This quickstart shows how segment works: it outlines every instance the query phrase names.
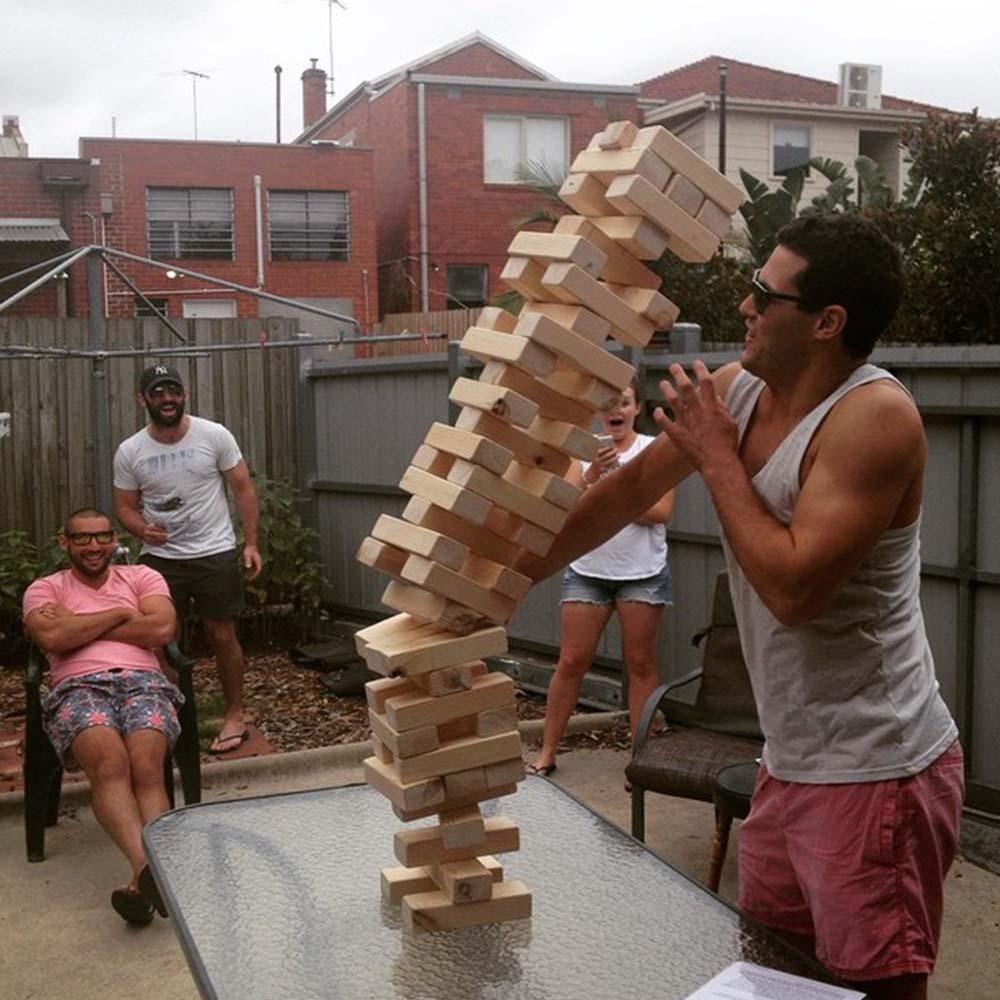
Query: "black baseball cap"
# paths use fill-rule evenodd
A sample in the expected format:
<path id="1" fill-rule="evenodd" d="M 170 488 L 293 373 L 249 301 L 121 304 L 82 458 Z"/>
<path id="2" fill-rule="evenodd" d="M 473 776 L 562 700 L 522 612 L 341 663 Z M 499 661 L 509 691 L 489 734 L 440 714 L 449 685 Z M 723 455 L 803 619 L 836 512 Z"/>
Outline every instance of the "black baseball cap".
<path id="1" fill-rule="evenodd" d="M 146 395 L 151 390 L 164 383 L 175 383 L 184 389 L 184 383 L 179 373 L 174 367 L 163 364 L 157 364 L 144 369 L 139 381 L 139 390 L 142 395 Z"/>

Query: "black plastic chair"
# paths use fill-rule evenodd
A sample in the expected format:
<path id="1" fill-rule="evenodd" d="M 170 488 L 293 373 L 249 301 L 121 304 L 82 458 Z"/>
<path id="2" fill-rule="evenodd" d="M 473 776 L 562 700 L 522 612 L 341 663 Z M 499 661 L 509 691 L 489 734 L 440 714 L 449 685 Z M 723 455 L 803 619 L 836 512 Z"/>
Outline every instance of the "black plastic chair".
<path id="1" fill-rule="evenodd" d="M 42 678 L 47 665 L 44 653 L 36 646 L 32 645 L 25 677 L 26 717 L 23 770 L 26 845 L 28 862 L 44 861 L 45 829 L 57 823 L 63 772 L 62 765 L 42 726 L 41 688 Z M 165 757 L 164 776 L 170 807 L 175 805 L 173 763 L 178 766 L 185 805 L 201 801 L 201 769 L 196 707 L 192 679 L 193 660 L 182 653 L 175 642 L 163 647 L 166 661 L 177 674 L 177 684 L 186 701 L 179 711 L 180 734 L 172 751 Z"/>

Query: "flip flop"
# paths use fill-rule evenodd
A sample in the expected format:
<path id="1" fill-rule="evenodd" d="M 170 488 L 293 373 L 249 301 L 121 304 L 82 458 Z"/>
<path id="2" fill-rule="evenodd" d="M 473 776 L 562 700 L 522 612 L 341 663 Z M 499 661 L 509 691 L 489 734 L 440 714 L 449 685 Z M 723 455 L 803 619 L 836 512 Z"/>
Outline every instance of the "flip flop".
<path id="1" fill-rule="evenodd" d="M 248 729 L 244 728 L 242 732 L 229 735 L 225 737 L 217 736 L 209 747 L 209 753 L 216 755 L 220 755 L 232 752 L 238 749 L 243 743 L 249 739 L 250 734 Z"/>
<path id="2" fill-rule="evenodd" d="M 111 904 L 116 913 L 128 924 L 136 926 L 147 926 L 154 918 L 154 906 L 141 892 L 125 889 L 115 889 L 111 895 Z"/>
<path id="3" fill-rule="evenodd" d="M 144 902 L 162 917 L 168 916 L 166 905 L 151 871 L 147 864 L 140 872 L 137 881 L 139 894 Z"/>
<path id="4" fill-rule="evenodd" d="M 526 771 L 529 773 L 540 776 L 547 777 L 552 773 L 557 770 L 557 766 L 555 762 L 547 765 L 526 764 Z"/>

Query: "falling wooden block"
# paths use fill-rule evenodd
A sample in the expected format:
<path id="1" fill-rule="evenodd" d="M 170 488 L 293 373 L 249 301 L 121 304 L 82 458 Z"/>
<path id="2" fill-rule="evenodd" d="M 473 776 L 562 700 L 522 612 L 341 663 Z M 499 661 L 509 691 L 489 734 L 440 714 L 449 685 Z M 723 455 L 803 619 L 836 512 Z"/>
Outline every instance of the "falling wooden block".
<path id="1" fill-rule="evenodd" d="M 404 897 L 402 903 L 403 926 L 410 931 L 431 931 L 452 930 L 492 923 L 529 918 L 531 914 L 531 894 L 521 881 L 509 880 L 494 884 L 492 897 L 488 901 L 461 903 L 452 903 L 444 892 L 437 890 L 433 892 L 411 894 Z"/>
<path id="2" fill-rule="evenodd" d="M 579 499 L 582 492 L 579 488 L 564 479 L 538 469 L 530 468 L 514 461 L 504 474 L 503 478 L 516 486 L 566 510 L 571 510 Z"/>
<path id="3" fill-rule="evenodd" d="M 569 457 L 535 439 L 531 434 L 508 425 L 489 414 L 464 407 L 456 420 L 456 425 L 462 429 L 488 438 L 510 450 L 517 460 L 528 466 L 540 468 L 557 475 L 564 475 L 572 462 Z M 437 505 L 449 509 L 445 503 Z M 435 502 L 432 497 L 426 497 Z"/>
<path id="4" fill-rule="evenodd" d="M 426 778 L 437 777 L 453 772 L 502 761 L 521 754 L 521 743 L 519 733 L 513 732 L 485 738 L 471 737 L 451 741 L 432 751 L 418 756 L 396 761 L 396 770 L 400 781 L 406 783 L 419 781 Z"/>
<path id="5" fill-rule="evenodd" d="M 365 684 L 366 701 L 370 710 L 379 713 L 384 713 L 384 705 L 387 698 L 399 695 L 414 693 L 423 689 L 413 681 L 407 678 L 398 678 L 382 677 Z"/>
<path id="6" fill-rule="evenodd" d="M 414 525 L 383 513 L 378 519 L 372 530 L 372 537 L 402 550 L 420 555 L 454 569 L 460 569 L 470 553 L 468 548 L 460 543 L 442 534 Z"/>
<path id="7" fill-rule="evenodd" d="M 498 475 L 502 475 L 513 458 L 513 452 L 484 437 L 444 424 L 436 422 L 431 427 L 425 439 L 428 445 L 439 450 L 482 466 Z M 533 378 L 524 374 L 524 378 Z M 492 362 L 488 364 L 500 364 Z"/>
<path id="8" fill-rule="evenodd" d="M 448 848 L 444 845 L 439 825 L 400 830 L 394 836 L 394 854 L 403 866 L 411 868 L 419 865 L 440 864 L 470 859 L 478 854 L 497 854 L 519 850 L 519 828 L 512 820 L 502 817 L 490 817 L 484 823 L 484 835 L 475 848 Z"/>
<path id="9" fill-rule="evenodd" d="M 556 297 L 567 302 L 581 304 L 609 321 L 612 327 L 612 336 L 625 343 L 635 346 L 646 346 L 656 330 L 651 323 L 631 308 L 603 284 L 572 265 L 562 264 L 552 264 L 545 272 L 543 279 L 546 288 Z"/>
<path id="10" fill-rule="evenodd" d="M 485 497 L 497 506 L 509 511 L 528 521 L 554 533 L 559 533 L 568 516 L 566 510 L 546 501 L 510 482 L 468 462 L 458 459 L 449 475 L 451 481 Z M 559 426 L 569 428 L 581 436 L 587 433 L 574 425 L 563 424 Z M 531 432 L 535 433 L 535 421 L 531 426 Z M 547 427 L 555 422 L 546 422 Z"/>
<path id="11" fill-rule="evenodd" d="M 545 386 L 562 395 L 569 396 L 590 408 L 593 412 L 603 412 L 619 404 L 621 393 L 614 387 L 576 371 L 569 369 L 558 369 L 550 375 L 540 380 Z M 589 427 L 589 421 L 581 426 Z"/>
<path id="12" fill-rule="evenodd" d="M 555 356 L 539 346 L 514 335 L 472 327 L 467 331 L 460 343 L 461 350 L 484 361 L 497 360 L 513 365 L 534 375 L 546 375 L 555 367 Z"/>
<path id="13" fill-rule="evenodd" d="M 732 229 L 732 216 L 709 199 L 706 199 L 696 216 L 697 220 L 722 240 Z"/>
<path id="14" fill-rule="evenodd" d="M 441 479 L 446 478 L 455 460 L 454 456 L 436 449 L 426 444 L 420 444 L 411 459 L 411 465 Z"/>
<path id="15" fill-rule="evenodd" d="M 413 585 L 394 579 L 388 585 L 382 596 L 382 603 L 396 611 L 404 612 L 426 622 L 439 624 L 444 628 L 463 635 L 471 633 L 485 625 L 484 616 L 479 612 Z"/>
<path id="16" fill-rule="evenodd" d="M 395 547 L 376 540 L 367 536 L 362 542 L 355 557 L 358 561 L 370 567 L 393 576 L 399 576 L 408 556 L 406 552 Z"/>
<path id="17" fill-rule="evenodd" d="M 505 673 L 490 673 L 475 680 L 469 690 L 437 697 L 415 694 L 406 694 L 386 700 L 386 721 L 397 733 L 429 726 L 436 726 L 462 716 L 472 715 L 479 712 L 512 704 L 515 696 L 513 682 Z"/>
<path id="18" fill-rule="evenodd" d="M 544 300 L 548 298 L 539 281 L 544 268 L 535 261 L 524 257 L 510 257 L 501 272 L 500 278 L 525 299 L 530 300 Z"/>
<path id="19" fill-rule="evenodd" d="M 690 262 L 706 262 L 716 253 L 719 243 L 718 237 L 659 191 L 645 179 L 637 175 L 625 175 L 615 179 L 607 189 L 608 200 L 617 205 L 622 212 L 628 214 L 642 214 L 667 234 L 669 249 L 681 259 Z"/>
<path id="20" fill-rule="evenodd" d="M 534 554 L 544 554 L 548 552 L 555 538 L 554 534 L 515 515 L 515 514 L 495 506 L 487 520 L 487 527 L 493 532 L 503 537 L 509 538 L 512 542 Z"/>
<path id="21" fill-rule="evenodd" d="M 394 804 L 405 810 L 414 810 L 429 807 L 439 807 L 446 799 L 443 781 L 437 776 L 411 781 L 404 781 L 400 779 L 394 768 L 372 757 L 361 761 L 366 781 Z"/>
<path id="22" fill-rule="evenodd" d="M 486 826 L 478 805 L 474 804 L 451 810 L 442 810 L 439 816 L 439 826 L 441 841 L 445 849 L 452 850 L 475 847 L 479 847 L 485 841 Z"/>
<path id="23" fill-rule="evenodd" d="M 400 488 L 415 496 L 419 496 L 438 506 L 474 524 L 484 524 L 492 504 L 480 496 L 465 490 L 453 483 L 430 474 L 411 465 L 400 481 Z M 502 422 L 496 421 L 502 426 Z"/>
<path id="24" fill-rule="evenodd" d="M 462 574 L 488 590 L 493 590 L 519 603 L 526 595 L 534 583 L 530 578 L 506 566 L 473 554 L 470 555 L 461 569 Z"/>
<path id="25" fill-rule="evenodd" d="M 533 302 L 524 304 L 519 318 L 537 314 L 546 316 L 567 329 L 594 344 L 603 345 L 610 333 L 610 324 L 603 318 L 581 306 L 554 302 Z M 580 218 L 578 215 L 571 218 Z"/>
<path id="26" fill-rule="evenodd" d="M 405 679 L 409 690 L 401 690 L 396 693 L 403 694 L 413 693 L 415 689 L 428 696 L 439 697 L 468 690 L 476 679 L 486 675 L 488 671 L 486 663 L 482 660 L 475 660 L 471 662 L 436 670 Z"/>
<path id="27" fill-rule="evenodd" d="M 598 276 L 608 282 L 637 287 L 660 289 L 661 277 L 647 267 L 631 253 L 591 221 L 579 215 L 565 215 L 557 222 L 554 232 L 559 233 L 576 234 L 586 238 L 600 248 L 606 255 L 606 262 Z"/>
<path id="28" fill-rule="evenodd" d="M 516 257 L 530 258 L 546 266 L 553 261 L 567 261 L 575 264 L 594 276 L 599 274 L 605 262 L 605 257 L 602 251 L 589 241 L 579 236 L 525 231 L 521 231 L 516 235 L 508 248 L 508 252 Z"/>
<path id="29" fill-rule="evenodd" d="M 659 156 L 647 149 L 628 149 L 626 150 L 585 150 L 578 154 L 569 168 L 571 175 L 583 173 L 593 175 L 603 184 L 610 185 L 618 176 L 636 174 L 643 177 L 660 192 L 670 179 L 672 170 Z"/>
<path id="30" fill-rule="evenodd" d="M 452 402 L 460 406 L 467 406 L 488 412 L 500 419 L 521 427 L 527 427 L 538 414 L 538 405 L 515 391 L 505 387 L 492 386 L 488 383 L 461 377 L 454 382 L 449 397 Z"/>
<path id="31" fill-rule="evenodd" d="M 372 736 L 391 751 L 394 758 L 399 759 L 416 756 L 437 749 L 441 744 L 436 726 L 432 725 L 411 728 L 404 732 L 399 732 L 388 722 L 386 717 L 378 713 L 369 711 L 369 723 L 371 727 Z"/>
<path id="32" fill-rule="evenodd" d="M 745 192 L 721 174 L 687 145 L 660 125 L 639 129 L 633 142 L 633 148 L 649 148 L 673 170 L 683 175 L 709 198 L 731 215 L 747 198 Z"/>
<path id="33" fill-rule="evenodd" d="M 614 216 L 620 213 L 605 197 L 606 186 L 591 174 L 580 173 L 568 175 L 558 191 L 560 199 L 570 206 L 574 212 L 584 216 Z"/>
<path id="34" fill-rule="evenodd" d="M 656 290 L 644 288 L 634 288 L 615 285 L 609 287 L 635 310 L 645 316 L 659 330 L 669 330 L 672 326 L 680 312 L 680 308 Z"/>
<path id="35" fill-rule="evenodd" d="M 491 899 L 494 884 L 502 880 L 502 869 L 496 860 L 488 855 L 481 859 L 477 858 L 436 866 L 431 866 L 427 869 L 434 884 L 433 888 L 438 888 L 454 903 L 468 903 Z"/>
<path id="36" fill-rule="evenodd" d="M 673 201 L 689 215 L 696 216 L 705 199 L 701 191 L 689 180 L 682 173 L 674 175 L 664 189 L 664 193 L 667 198 Z"/>
<path id="37" fill-rule="evenodd" d="M 419 497 L 412 497 L 403 510 L 403 519 L 427 527 L 445 534 L 466 545 L 472 553 L 494 562 L 507 566 L 513 565 L 521 555 L 521 547 L 484 527 L 477 527 Z"/>
<path id="38" fill-rule="evenodd" d="M 480 381 L 509 387 L 537 403 L 539 407 L 539 414 L 549 419 L 557 419 L 589 428 L 592 417 L 592 410 L 552 389 L 539 380 L 517 369 L 499 362 L 489 362 L 480 374 Z M 506 475 L 506 470 L 498 474 Z"/>
<path id="39" fill-rule="evenodd" d="M 499 307 L 487 306 L 481 310 L 474 325 L 487 329 L 508 333 L 512 331 L 517 321 L 517 316 Z"/>
<path id="40" fill-rule="evenodd" d="M 536 439 L 551 447 L 585 461 L 593 461 L 596 457 L 599 445 L 595 436 L 575 425 L 549 420 L 539 417 L 532 424 L 528 431 Z"/>
<path id="41" fill-rule="evenodd" d="M 394 804 L 392 807 L 395 814 L 402 822 L 410 822 L 436 815 L 443 809 L 457 808 L 461 806 L 498 798 L 517 793 L 517 783 L 506 785 L 490 787 L 483 784 L 475 790 L 465 795 L 455 796 L 446 795 L 444 803 L 419 808 L 411 810 L 404 810 Z"/>
<path id="42" fill-rule="evenodd" d="M 629 253 L 640 260 L 657 260 L 667 249 L 668 238 L 661 230 L 646 219 L 638 215 L 625 216 L 613 214 L 589 219 L 592 223 Z"/>
<path id="43" fill-rule="evenodd" d="M 624 120 L 610 123 L 603 131 L 598 138 L 598 146 L 602 149 L 627 149 L 632 145 L 638 133 L 638 127 L 633 122 Z"/>
<path id="44" fill-rule="evenodd" d="M 403 566 L 400 575 L 404 581 L 479 612 L 481 616 L 497 624 L 505 624 L 512 618 L 517 605 L 510 599 L 486 590 L 454 570 L 415 555 L 410 555 Z M 491 475 L 478 467 L 470 466 L 485 475 Z"/>

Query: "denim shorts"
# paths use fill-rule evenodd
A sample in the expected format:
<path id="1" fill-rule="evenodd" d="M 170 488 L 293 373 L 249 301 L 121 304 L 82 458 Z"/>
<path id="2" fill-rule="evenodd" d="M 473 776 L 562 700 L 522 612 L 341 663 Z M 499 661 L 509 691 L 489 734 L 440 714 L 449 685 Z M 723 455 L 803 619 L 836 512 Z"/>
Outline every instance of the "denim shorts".
<path id="1" fill-rule="evenodd" d="M 64 763 L 68 762 L 70 747 L 77 736 L 85 729 L 96 726 L 112 727 L 123 736 L 142 729 L 153 729 L 164 733 L 169 747 L 173 745 L 180 731 L 176 710 L 185 702 L 182 693 L 159 670 L 111 670 L 67 678 L 56 686 L 47 697 L 43 705 L 43 726 L 59 757 Z"/>
<path id="2" fill-rule="evenodd" d="M 562 583 L 561 603 L 575 602 L 602 605 L 610 605 L 620 601 L 634 602 L 655 605 L 672 605 L 672 591 L 669 567 L 666 563 L 659 573 L 645 578 L 626 580 L 618 580 L 592 577 L 581 575 L 569 567 L 565 570 Z"/>

